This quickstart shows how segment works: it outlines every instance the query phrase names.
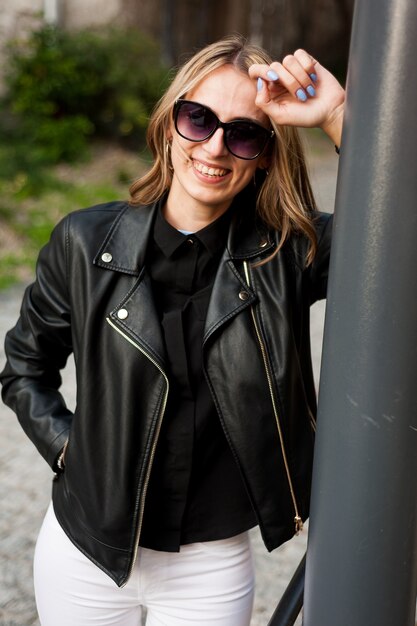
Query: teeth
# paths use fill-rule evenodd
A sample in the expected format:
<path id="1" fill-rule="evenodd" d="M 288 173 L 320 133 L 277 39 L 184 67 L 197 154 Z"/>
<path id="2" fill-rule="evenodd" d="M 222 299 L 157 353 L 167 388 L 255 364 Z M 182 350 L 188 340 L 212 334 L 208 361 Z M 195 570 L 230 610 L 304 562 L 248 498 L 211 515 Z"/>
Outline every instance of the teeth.
<path id="1" fill-rule="evenodd" d="M 228 170 L 209 167 L 197 161 L 194 161 L 193 164 L 194 168 L 201 173 L 208 176 L 219 177 L 225 176 L 227 174 Z"/>

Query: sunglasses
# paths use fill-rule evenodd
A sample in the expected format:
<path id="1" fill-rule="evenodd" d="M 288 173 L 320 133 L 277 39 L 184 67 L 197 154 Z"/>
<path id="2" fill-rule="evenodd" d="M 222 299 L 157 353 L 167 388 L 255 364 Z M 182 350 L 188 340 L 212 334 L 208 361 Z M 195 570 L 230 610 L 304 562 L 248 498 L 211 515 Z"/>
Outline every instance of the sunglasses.
<path id="1" fill-rule="evenodd" d="M 221 127 L 224 132 L 224 143 L 229 152 L 240 159 L 251 160 L 257 158 L 264 150 L 268 142 L 274 135 L 274 130 L 269 130 L 254 122 L 238 119 L 227 123 L 221 122 L 217 116 L 209 107 L 189 100 L 180 99 L 175 102 L 174 109 L 174 121 L 176 132 L 185 139 L 194 142 L 201 142 L 210 138 Z"/>

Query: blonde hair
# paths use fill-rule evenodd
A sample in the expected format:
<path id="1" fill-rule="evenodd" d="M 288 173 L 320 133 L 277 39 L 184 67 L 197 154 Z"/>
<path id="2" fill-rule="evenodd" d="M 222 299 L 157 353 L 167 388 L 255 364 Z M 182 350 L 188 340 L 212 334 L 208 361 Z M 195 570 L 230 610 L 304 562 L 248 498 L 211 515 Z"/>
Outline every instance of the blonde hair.
<path id="1" fill-rule="evenodd" d="M 196 54 L 180 68 L 171 84 L 154 109 L 147 131 L 147 142 L 154 158 L 152 167 L 145 175 L 135 181 L 130 187 L 131 205 L 154 203 L 170 188 L 172 180 L 172 172 L 169 153 L 167 149 L 167 135 L 172 119 L 172 114 L 175 101 L 193 89 L 214 70 L 229 64 L 246 74 L 253 63 L 269 64 L 273 61 L 262 48 L 247 43 L 245 39 L 239 35 L 233 35 L 207 46 Z M 310 244 L 307 260 L 308 264 L 312 261 L 316 252 L 317 242 L 313 223 L 316 207 L 307 171 L 302 144 L 296 127 L 278 126 L 271 121 L 275 134 L 269 145 L 269 175 L 265 176 L 257 191 L 257 213 L 266 225 L 281 232 L 278 251 L 291 234 L 295 232 L 305 235 Z"/>

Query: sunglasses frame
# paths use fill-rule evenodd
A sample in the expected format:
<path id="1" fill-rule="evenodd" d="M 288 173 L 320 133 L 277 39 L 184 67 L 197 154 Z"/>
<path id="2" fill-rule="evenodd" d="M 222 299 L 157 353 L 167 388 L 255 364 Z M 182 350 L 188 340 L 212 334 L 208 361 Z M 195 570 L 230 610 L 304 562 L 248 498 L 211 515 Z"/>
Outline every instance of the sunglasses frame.
<path id="1" fill-rule="evenodd" d="M 265 128 L 256 122 L 252 122 L 245 119 L 238 119 L 227 122 L 221 122 L 221 121 L 211 108 L 206 105 L 193 101 L 181 98 L 176 100 L 174 104 L 173 115 L 175 128 L 178 134 L 186 140 L 198 143 L 205 141 L 212 137 L 220 127 L 224 130 L 223 140 L 225 146 L 230 153 L 237 158 L 244 160 L 253 160 L 259 157 L 265 150 L 269 142 L 275 134 L 274 130 L 270 130 Z M 179 131 L 178 124 L 178 116 L 182 104 L 192 104 L 208 110 L 212 114 L 216 121 L 215 127 L 202 139 L 191 139 Z M 228 144 L 227 135 L 227 130 L 237 123 L 252 125 L 260 129 L 265 135 L 265 142 L 261 150 L 256 155 L 249 157 L 240 156 L 231 150 Z"/>

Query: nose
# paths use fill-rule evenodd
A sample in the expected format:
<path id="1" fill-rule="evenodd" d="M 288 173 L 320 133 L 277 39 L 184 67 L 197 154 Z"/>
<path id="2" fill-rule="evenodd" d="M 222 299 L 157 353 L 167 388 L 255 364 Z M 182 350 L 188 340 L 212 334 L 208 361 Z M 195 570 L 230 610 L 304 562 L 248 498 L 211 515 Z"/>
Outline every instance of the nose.
<path id="1" fill-rule="evenodd" d="M 205 150 L 212 156 L 223 156 L 228 152 L 224 142 L 224 131 L 222 128 L 218 128 L 214 134 L 208 139 L 204 143 Z"/>

